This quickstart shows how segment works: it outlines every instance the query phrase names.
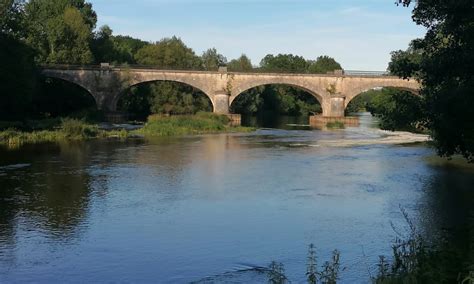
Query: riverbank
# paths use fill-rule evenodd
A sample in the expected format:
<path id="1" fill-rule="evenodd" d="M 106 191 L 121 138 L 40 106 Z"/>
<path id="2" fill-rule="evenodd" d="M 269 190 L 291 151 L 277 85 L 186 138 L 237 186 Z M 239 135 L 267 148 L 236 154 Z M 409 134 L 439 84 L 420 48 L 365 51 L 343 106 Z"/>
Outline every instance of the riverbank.
<path id="1" fill-rule="evenodd" d="M 175 136 L 217 133 L 232 132 L 247 132 L 254 131 L 254 128 L 237 126 L 232 126 L 229 119 L 225 116 L 211 113 L 199 113 L 195 115 L 179 116 L 150 116 L 147 123 L 143 127 L 127 129 L 107 129 L 95 124 L 90 124 L 80 120 L 74 119 L 63 119 L 59 125 L 51 126 L 47 129 L 28 131 L 19 130 L 15 128 L 11 128 L 0 132 L 0 144 L 10 148 L 15 148 L 25 144 L 35 144 L 64 141 L 67 140 L 80 140 L 117 138 L 122 139 L 142 137 Z"/>

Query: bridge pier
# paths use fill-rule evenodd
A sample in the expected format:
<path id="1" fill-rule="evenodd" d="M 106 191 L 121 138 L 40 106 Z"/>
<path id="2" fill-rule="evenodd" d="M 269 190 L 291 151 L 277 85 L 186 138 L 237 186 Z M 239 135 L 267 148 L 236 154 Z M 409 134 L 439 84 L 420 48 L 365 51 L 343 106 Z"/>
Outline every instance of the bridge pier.
<path id="1" fill-rule="evenodd" d="M 344 117 L 345 115 L 345 99 L 346 97 L 342 95 L 334 95 L 330 97 L 329 96 L 329 101 L 326 105 L 326 107 L 323 107 L 323 116 L 326 117 Z"/>
<path id="2" fill-rule="evenodd" d="M 214 95 L 214 113 L 221 114 L 230 114 L 229 109 L 230 105 L 229 94 L 225 91 L 216 91 Z"/>

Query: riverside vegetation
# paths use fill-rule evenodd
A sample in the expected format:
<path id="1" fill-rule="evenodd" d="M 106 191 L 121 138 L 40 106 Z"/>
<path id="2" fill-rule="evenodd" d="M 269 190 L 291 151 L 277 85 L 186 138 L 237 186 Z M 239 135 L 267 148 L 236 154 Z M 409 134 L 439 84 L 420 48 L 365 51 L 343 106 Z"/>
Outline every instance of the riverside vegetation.
<path id="1" fill-rule="evenodd" d="M 228 132 L 246 132 L 254 130 L 249 127 L 231 126 L 228 116 L 202 112 L 194 115 L 178 116 L 169 116 L 153 115 L 149 117 L 148 121 L 141 129 L 129 131 L 124 129 L 120 130 L 106 130 L 100 129 L 98 125 L 82 120 L 71 118 L 66 118 L 59 121 L 54 119 L 50 123 L 42 125 L 43 129 L 31 131 L 17 130 L 20 128 L 9 128 L 0 132 L 0 145 L 4 145 L 10 148 L 14 148 L 26 144 L 33 144 L 64 141 L 71 140 L 83 140 L 105 138 L 118 138 L 122 139 L 140 136 L 147 137 L 170 136 Z M 23 124 L 17 123 L 13 125 L 24 127 Z"/>
<path id="2" fill-rule="evenodd" d="M 391 257 L 380 256 L 375 275 L 371 275 L 370 269 L 368 273 L 373 284 L 436 283 L 451 283 L 474 284 L 474 265 L 464 270 L 460 269 L 465 265 L 463 261 L 469 252 L 455 247 L 450 244 L 451 233 L 444 233 L 437 245 L 433 245 L 424 238 L 402 207 L 401 211 L 408 226 L 407 236 L 400 236 L 395 239 L 392 245 L 392 253 Z M 340 271 L 345 268 L 341 265 L 341 255 L 338 250 L 334 250 L 330 260 L 325 262 L 319 268 L 316 251 L 314 244 L 310 244 L 308 250 L 306 279 L 308 284 L 335 284 L 339 279 Z M 284 264 L 273 261 L 267 269 L 268 284 L 276 284 L 291 283 L 285 274 Z M 474 220 L 471 220 L 470 230 L 474 230 Z M 398 235 L 401 234 L 394 228 Z"/>

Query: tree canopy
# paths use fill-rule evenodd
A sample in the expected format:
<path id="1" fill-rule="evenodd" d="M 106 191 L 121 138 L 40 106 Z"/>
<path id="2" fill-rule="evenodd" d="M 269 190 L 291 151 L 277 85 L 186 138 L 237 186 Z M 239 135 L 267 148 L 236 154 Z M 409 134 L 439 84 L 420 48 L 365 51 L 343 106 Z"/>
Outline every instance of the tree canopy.
<path id="1" fill-rule="evenodd" d="M 340 64 L 333 58 L 325 55 L 326 56 L 319 56 L 316 61 L 309 61 L 308 72 L 311 73 L 319 74 L 323 74 L 337 70 L 341 70 L 342 68 Z"/>
<path id="2" fill-rule="evenodd" d="M 25 4 L 25 23 L 27 31 L 27 35 L 26 39 L 27 43 L 35 49 L 38 53 L 36 58 L 39 63 L 64 64 L 89 64 L 93 62 L 93 56 L 89 46 L 92 39 L 92 32 L 95 27 L 97 19 L 96 13 L 92 10 L 92 5 L 82 0 L 31 0 Z"/>
<path id="3" fill-rule="evenodd" d="M 231 60 L 227 65 L 229 71 L 237 72 L 241 72 L 252 71 L 253 69 L 253 67 L 250 59 L 244 54 L 242 54 L 239 58 Z"/>
<path id="4" fill-rule="evenodd" d="M 442 1 L 434 0 L 419 0 L 414 2 L 413 19 L 418 25 L 424 26 L 427 30 L 425 37 L 413 42 L 412 50 L 405 52 L 395 52 L 392 56 L 390 71 L 402 77 L 416 76 L 422 83 L 421 93 L 425 98 L 425 108 L 429 127 L 437 147 L 439 154 L 446 156 L 457 154 L 463 154 L 469 161 L 474 161 L 474 117 L 470 114 L 474 101 L 472 90 L 474 90 L 474 31 L 474 7 L 471 0 Z M 407 6 L 413 3 L 409 0 L 399 0 L 398 3 Z M 412 54 L 416 50 L 416 55 Z"/>
<path id="5" fill-rule="evenodd" d="M 261 61 L 260 64 L 260 68 L 265 71 L 276 72 L 274 71 L 281 72 L 306 73 L 308 66 L 308 62 L 301 56 L 290 54 L 279 54 L 275 56 L 271 54 L 267 54 Z"/>
<path id="6" fill-rule="evenodd" d="M 203 63 L 203 66 L 204 70 L 215 71 L 217 71 L 220 66 L 224 66 L 227 62 L 227 61 L 226 57 L 221 54 L 219 54 L 215 48 L 210 48 L 202 54 L 201 58 Z"/>
<path id="7" fill-rule="evenodd" d="M 173 37 L 171 38 L 165 38 L 153 44 L 147 45 L 138 50 L 135 56 L 135 59 L 138 64 L 151 65 L 163 68 L 181 68 L 198 69 L 202 68 L 202 61 L 200 57 L 196 55 L 192 49 L 186 46 L 180 38 Z"/>

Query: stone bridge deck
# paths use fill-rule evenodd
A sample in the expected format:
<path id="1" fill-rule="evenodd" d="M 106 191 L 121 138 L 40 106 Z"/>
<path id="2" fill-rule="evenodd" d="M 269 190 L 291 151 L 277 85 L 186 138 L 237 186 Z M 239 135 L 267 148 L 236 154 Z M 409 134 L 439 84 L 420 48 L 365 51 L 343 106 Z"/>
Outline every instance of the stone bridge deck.
<path id="1" fill-rule="evenodd" d="M 157 81 L 170 81 L 183 83 L 200 90 L 210 98 L 215 113 L 229 114 L 230 105 L 239 95 L 252 88 L 264 85 L 275 84 L 282 84 L 297 87 L 303 89 L 312 95 L 320 102 L 324 117 L 344 117 L 344 111 L 351 100 L 364 91 L 380 87 L 394 87 L 410 91 L 417 94 L 421 85 L 415 80 L 403 80 L 397 77 L 387 76 L 333 74 L 304 74 L 282 73 L 246 73 L 179 70 L 164 70 L 148 68 L 103 68 L 92 66 L 48 66 L 43 68 L 41 72 L 44 76 L 64 80 L 78 85 L 86 90 L 95 98 L 98 108 L 107 111 L 116 111 L 118 99 L 128 88 L 140 84 Z"/>

